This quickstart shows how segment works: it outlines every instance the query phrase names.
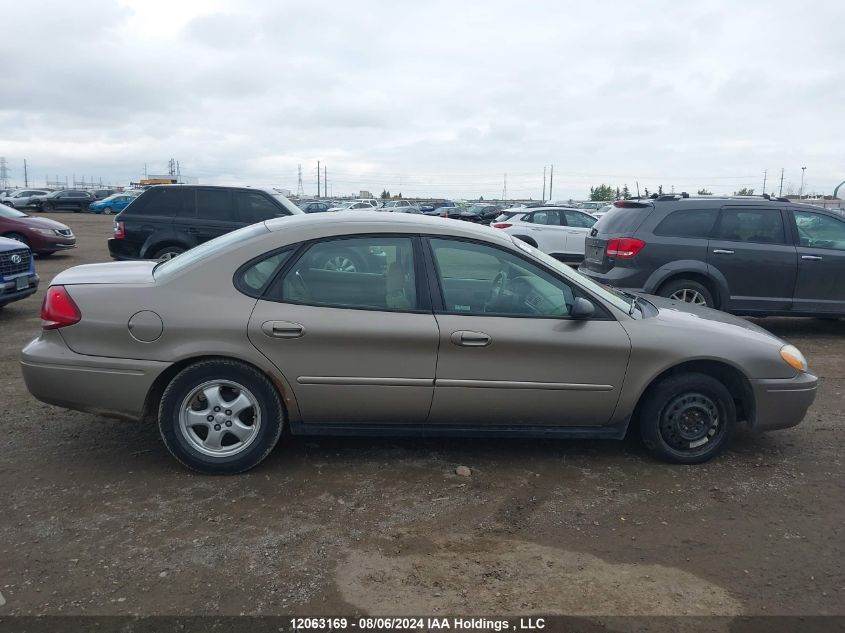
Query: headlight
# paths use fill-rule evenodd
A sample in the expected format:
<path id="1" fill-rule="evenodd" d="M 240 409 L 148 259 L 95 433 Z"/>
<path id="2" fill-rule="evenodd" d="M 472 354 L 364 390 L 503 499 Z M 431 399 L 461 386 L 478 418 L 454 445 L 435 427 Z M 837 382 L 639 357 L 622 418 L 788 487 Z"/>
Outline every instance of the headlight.
<path id="1" fill-rule="evenodd" d="M 45 236 L 49 236 L 51 237 L 57 235 L 56 231 L 53 229 L 34 228 L 33 230 L 38 233 Z"/>
<path id="2" fill-rule="evenodd" d="M 794 345 L 786 345 L 780 349 L 780 355 L 783 360 L 798 371 L 806 372 L 808 369 L 807 361 L 801 352 Z"/>

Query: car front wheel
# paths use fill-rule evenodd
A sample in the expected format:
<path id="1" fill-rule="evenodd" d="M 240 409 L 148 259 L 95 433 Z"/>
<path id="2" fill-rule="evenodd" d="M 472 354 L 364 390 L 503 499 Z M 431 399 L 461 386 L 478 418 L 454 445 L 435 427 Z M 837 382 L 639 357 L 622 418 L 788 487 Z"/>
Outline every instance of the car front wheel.
<path id="1" fill-rule="evenodd" d="M 707 461 L 715 456 L 723 449 L 733 432 L 736 424 L 736 409 L 733 398 L 724 384 L 709 375 L 698 373 L 686 373 L 666 378 L 648 391 L 638 413 L 641 437 L 649 452 L 662 461 L 681 464 L 695 464 Z"/>
<path id="2" fill-rule="evenodd" d="M 275 388 L 263 373 L 250 366 L 235 361 L 223 360 L 208 360 L 189 366 L 174 377 L 163 394 L 159 409 L 159 430 L 165 444 L 174 457 L 187 467 L 208 474 L 235 474 L 251 469 L 263 461 L 276 445 L 281 433 L 284 414 L 279 396 Z"/>

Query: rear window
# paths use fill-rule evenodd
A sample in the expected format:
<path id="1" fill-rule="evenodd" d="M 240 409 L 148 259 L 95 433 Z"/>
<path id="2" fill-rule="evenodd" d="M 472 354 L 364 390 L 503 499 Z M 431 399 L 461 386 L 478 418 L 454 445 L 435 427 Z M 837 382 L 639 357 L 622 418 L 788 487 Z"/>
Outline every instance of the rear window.
<path id="1" fill-rule="evenodd" d="M 697 238 L 705 238 L 709 236 L 718 214 L 718 209 L 680 209 L 671 213 L 661 221 L 654 231 L 655 235 Z"/>
<path id="2" fill-rule="evenodd" d="M 631 234 L 637 229 L 653 210 L 653 206 L 649 206 L 644 208 L 620 208 L 614 206 L 611 210 L 599 219 L 594 228 L 600 234 Z"/>

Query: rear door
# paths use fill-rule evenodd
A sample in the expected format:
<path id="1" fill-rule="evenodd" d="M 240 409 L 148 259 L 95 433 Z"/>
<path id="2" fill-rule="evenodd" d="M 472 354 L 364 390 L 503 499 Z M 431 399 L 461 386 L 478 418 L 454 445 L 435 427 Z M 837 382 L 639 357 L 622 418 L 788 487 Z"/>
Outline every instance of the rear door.
<path id="1" fill-rule="evenodd" d="M 179 187 L 162 187 L 148 190 L 134 200 L 120 215 L 118 219 L 124 226 L 125 240 L 135 245 L 130 251 L 138 253 L 143 257 L 152 257 L 154 253 L 140 253 L 142 246 L 148 244 L 147 249 L 154 248 L 161 239 L 173 239 L 174 216 L 183 220 L 187 218 L 192 219 L 194 211 L 192 190 Z"/>
<path id="2" fill-rule="evenodd" d="M 797 239 L 798 271 L 792 309 L 796 312 L 831 313 L 845 314 L 845 217 L 816 211 L 794 208 L 789 211 L 790 220 Z"/>
<path id="3" fill-rule="evenodd" d="M 259 191 L 241 190 L 234 190 L 233 193 L 239 221 L 244 225 L 252 224 L 265 221 L 273 218 L 288 215 L 287 211 L 265 194 Z M 319 206 L 324 203 L 311 203 L 311 212 L 320 211 Z"/>
<path id="4" fill-rule="evenodd" d="M 597 222 L 597 218 L 587 213 L 574 210 L 561 210 L 562 224 L 566 224 L 565 228 L 566 236 L 565 253 L 576 255 L 583 255 L 585 251 L 585 240 L 593 226 Z"/>
<path id="5" fill-rule="evenodd" d="M 522 219 L 522 223 L 528 224 L 518 227 L 523 231 L 527 229 L 526 235 L 533 239 L 541 251 L 549 254 L 566 253 L 566 246 L 567 234 L 564 222 L 561 218 L 561 211 L 553 209 L 541 209 L 528 214 Z"/>
<path id="6" fill-rule="evenodd" d="M 797 255 L 795 246 L 786 236 L 784 213 L 780 208 L 761 206 L 723 206 L 712 237 L 708 243 L 707 262 L 718 270 L 727 281 L 730 297 L 721 307 L 727 311 L 785 311 L 791 309 L 797 274 Z"/>
<path id="7" fill-rule="evenodd" d="M 196 218 L 191 222 L 185 222 L 185 230 L 194 237 L 197 243 L 202 243 L 234 230 L 243 226 L 235 210 L 231 190 L 226 188 L 196 188 Z"/>

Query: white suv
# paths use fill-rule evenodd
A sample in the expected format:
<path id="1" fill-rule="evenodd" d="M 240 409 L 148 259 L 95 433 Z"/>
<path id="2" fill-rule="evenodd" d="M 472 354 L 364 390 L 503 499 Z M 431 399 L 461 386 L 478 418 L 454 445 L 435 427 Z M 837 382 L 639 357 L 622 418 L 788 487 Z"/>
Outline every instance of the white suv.
<path id="1" fill-rule="evenodd" d="M 531 208 L 519 209 L 517 213 L 506 219 L 501 216 L 490 225 L 494 228 L 502 230 L 518 238 L 563 262 L 571 264 L 578 264 L 584 259 L 585 239 L 598 219 L 587 212 L 578 209 L 561 207 L 537 207 Z"/>
<path id="2" fill-rule="evenodd" d="M 32 197 L 49 195 L 50 191 L 42 190 L 37 190 L 21 189 L 23 190 L 18 190 L 0 199 L 2 203 L 15 208 L 24 208 L 32 205 Z"/>

